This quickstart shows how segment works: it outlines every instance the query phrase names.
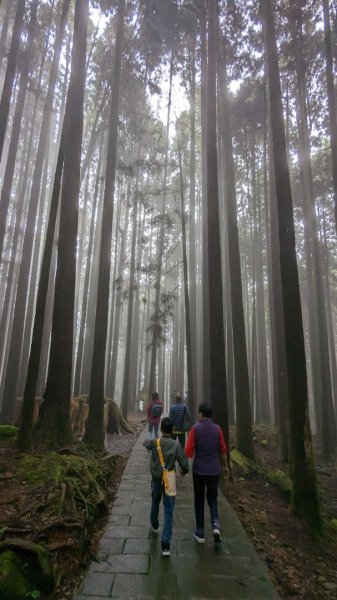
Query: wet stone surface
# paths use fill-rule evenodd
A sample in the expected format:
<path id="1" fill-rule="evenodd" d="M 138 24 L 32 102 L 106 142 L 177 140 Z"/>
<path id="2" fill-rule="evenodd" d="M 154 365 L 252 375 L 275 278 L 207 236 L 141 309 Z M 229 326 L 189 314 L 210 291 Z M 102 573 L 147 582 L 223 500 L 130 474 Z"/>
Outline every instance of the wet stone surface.
<path id="1" fill-rule="evenodd" d="M 152 534 L 149 525 L 149 516 L 151 499 L 150 484 L 149 455 L 142 444 L 146 434 L 144 430 L 134 447 L 125 470 L 109 520 L 98 547 L 97 555 L 73 600 L 107 600 L 108 598 L 138 600 L 178 599 L 269 600 L 279 600 L 265 568 L 247 537 L 236 515 L 223 496 L 219 494 L 219 508 L 223 543 L 214 545 L 207 504 L 205 514 L 206 526 L 205 531 L 206 541 L 204 545 L 197 544 L 191 535 L 195 526 L 192 475 L 177 478 L 177 496 L 170 558 L 162 557 L 160 553 L 160 534 Z M 161 506 L 160 521 L 162 525 L 163 515 Z"/>

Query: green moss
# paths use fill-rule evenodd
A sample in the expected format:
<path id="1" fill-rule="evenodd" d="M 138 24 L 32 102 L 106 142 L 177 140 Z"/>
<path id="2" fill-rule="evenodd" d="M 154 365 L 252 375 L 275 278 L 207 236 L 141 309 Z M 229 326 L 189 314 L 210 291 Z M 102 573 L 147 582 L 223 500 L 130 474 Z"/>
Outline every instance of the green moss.
<path id="1" fill-rule="evenodd" d="M 33 486 L 43 485 L 50 489 L 48 500 L 49 509 L 56 514 L 60 514 L 72 506 L 76 506 L 79 510 L 84 509 L 88 518 L 94 518 L 94 512 L 96 505 L 105 501 L 105 494 L 103 490 L 105 483 L 112 475 L 114 468 L 114 461 L 105 462 L 88 453 L 83 455 L 71 454 L 62 454 L 54 452 L 25 455 L 17 461 L 15 467 L 18 478 Z"/>
<path id="2" fill-rule="evenodd" d="M 95 478 L 98 474 L 100 469 L 98 464 L 93 461 L 89 462 L 82 456 L 72 455 L 63 455 L 56 452 L 48 452 L 48 453 L 29 455 L 25 455 L 17 464 L 17 474 L 23 480 L 31 484 L 49 483 L 56 484 L 60 483 L 68 476 L 74 475 L 83 476 L 90 472 Z"/>
<path id="3" fill-rule="evenodd" d="M 337 519 L 332 519 L 330 522 L 331 525 L 334 530 L 337 531 Z"/>
<path id="4" fill-rule="evenodd" d="M 270 484 L 274 485 L 280 489 L 286 496 L 290 497 L 292 490 L 292 482 L 286 473 L 285 473 L 279 469 L 268 471 L 267 476 L 267 480 Z"/>
<path id="5" fill-rule="evenodd" d="M 233 449 L 230 454 L 230 457 L 232 461 L 237 467 L 240 472 L 244 477 L 254 472 L 262 474 L 262 470 L 255 462 L 248 458 L 237 450 Z"/>
<path id="6" fill-rule="evenodd" d="M 18 428 L 14 426 L 8 425 L 0 425 L 0 441 L 4 441 L 9 439 L 13 439 L 17 436 Z"/>
<path id="7" fill-rule="evenodd" d="M 40 545 L 25 540 L 15 539 L 10 539 L 0 543 L 0 596 L 1 600 L 7 597 L 4 592 L 10 591 L 8 598 L 13 600 L 17 597 L 21 599 L 26 597 L 27 593 L 38 592 L 42 592 L 48 594 L 52 591 L 54 585 L 52 570 L 47 551 Z M 2 582 L 4 587 L 1 587 Z"/>
<path id="8" fill-rule="evenodd" d="M 15 552 L 12 550 L 8 550 L 0 553 L 0 596 L 1 600 L 21 600 L 34 590 L 34 588 L 25 574 L 19 559 Z"/>

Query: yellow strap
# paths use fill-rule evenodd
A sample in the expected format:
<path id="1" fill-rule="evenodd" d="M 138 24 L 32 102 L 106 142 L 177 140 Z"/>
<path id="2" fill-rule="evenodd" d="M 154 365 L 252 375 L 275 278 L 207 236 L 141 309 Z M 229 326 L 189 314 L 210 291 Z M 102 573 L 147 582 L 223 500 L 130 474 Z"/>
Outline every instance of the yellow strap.
<path id="1" fill-rule="evenodd" d="M 160 444 L 160 440 L 158 437 L 156 441 L 157 443 L 157 449 L 161 466 L 164 468 L 165 466 L 165 464 L 161 448 Z"/>

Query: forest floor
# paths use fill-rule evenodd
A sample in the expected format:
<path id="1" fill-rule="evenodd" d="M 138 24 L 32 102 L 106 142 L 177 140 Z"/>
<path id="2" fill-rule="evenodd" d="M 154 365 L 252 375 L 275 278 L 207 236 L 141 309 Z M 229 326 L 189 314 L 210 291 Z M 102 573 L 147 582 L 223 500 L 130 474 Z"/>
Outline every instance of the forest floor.
<path id="1" fill-rule="evenodd" d="M 244 478 L 234 468 L 234 482 L 227 481 L 222 484 L 224 494 L 238 515 L 251 541 L 268 569 L 282 600 L 296 599 L 303 600 L 333 599 L 337 597 L 337 576 L 336 567 L 337 545 L 337 532 L 328 527 L 324 537 L 313 538 L 302 522 L 292 516 L 287 501 L 279 490 L 268 484 L 262 476 L 254 474 Z M 77 531 L 63 526 L 48 530 L 47 547 L 57 568 L 57 589 L 49 600 L 70 600 L 95 554 L 96 548 L 110 512 L 113 500 L 129 456 L 140 431 L 146 422 L 140 414 L 130 416 L 129 421 L 134 431 L 134 435 L 109 435 L 109 451 L 116 456 L 114 474 L 104 490 L 107 498 L 93 522 L 85 525 L 86 537 L 81 539 Z M 8 478 L 16 451 L 8 452 L 8 447 L 0 447 L 0 511 L 1 517 L 0 542 L 9 537 L 30 537 L 29 530 L 34 531 L 35 538 L 39 530 L 46 529 L 46 522 L 42 520 L 39 511 L 30 512 L 25 509 L 33 503 L 31 487 L 15 478 Z M 325 465 L 316 460 L 323 519 L 327 522 L 337 518 L 337 463 Z M 279 460 L 277 436 L 274 427 L 259 426 L 254 428 L 256 460 L 265 470 L 282 467 Z M 48 504 L 48 489 L 44 498 L 39 498 L 40 506 Z M 226 536 L 226 524 L 223 522 L 223 536 Z M 235 430 L 230 434 L 234 441 Z M 68 523 L 65 515 L 63 522 Z"/>
<path id="2" fill-rule="evenodd" d="M 249 537 L 268 569 L 271 577 L 280 596 L 283 600 L 297 599 L 304 600 L 333 599 L 337 598 L 337 531 L 330 526 L 326 525 L 323 537 L 313 537 L 302 522 L 293 516 L 288 507 L 288 502 L 280 490 L 271 485 L 261 476 L 252 474 L 244 479 L 234 468 L 234 482 L 227 481 L 221 485 L 224 494 L 237 514 Z M 337 519 L 337 463 L 323 464 L 316 455 L 316 468 L 322 516 L 325 523 L 330 523 L 332 519 Z M 256 426 L 254 430 L 256 462 L 266 471 L 277 468 L 284 470 L 279 457 L 279 445 L 275 428 L 266 426 Z M 231 430 L 231 437 L 235 444 L 235 431 Z M 226 524 L 222 524 L 225 536 Z"/>

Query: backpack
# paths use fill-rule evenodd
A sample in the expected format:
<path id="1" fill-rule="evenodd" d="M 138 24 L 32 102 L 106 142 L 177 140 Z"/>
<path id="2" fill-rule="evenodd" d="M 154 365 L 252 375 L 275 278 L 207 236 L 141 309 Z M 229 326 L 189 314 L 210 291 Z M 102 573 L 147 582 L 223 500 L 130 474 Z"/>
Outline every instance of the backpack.
<path id="1" fill-rule="evenodd" d="M 152 417 L 156 418 L 160 417 L 163 411 L 162 405 L 159 403 L 155 403 L 151 408 L 151 413 Z"/>

